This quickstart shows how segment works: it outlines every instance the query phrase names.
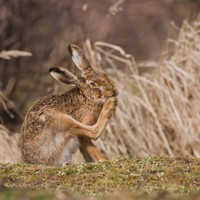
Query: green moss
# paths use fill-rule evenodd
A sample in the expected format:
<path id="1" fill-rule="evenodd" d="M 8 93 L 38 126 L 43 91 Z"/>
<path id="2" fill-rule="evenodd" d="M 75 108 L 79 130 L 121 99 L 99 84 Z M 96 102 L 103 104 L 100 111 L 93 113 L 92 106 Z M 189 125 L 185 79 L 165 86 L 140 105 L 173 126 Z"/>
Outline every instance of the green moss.
<path id="1" fill-rule="evenodd" d="M 28 189 L 28 190 L 10 189 L 8 189 L 4 188 L 6 189 L 1 189 L 0 194 L 0 199 L 5 200 L 3 199 L 9 200 L 13 199 L 18 200 L 26 199 L 39 200 L 51 200 L 55 199 L 53 194 L 54 193 L 40 190 L 32 190 Z"/>
<path id="2" fill-rule="evenodd" d="M 50 167 L 38 165 L 16 164 L 0 164 L 0 175 L 3 179 L 3 186 L 10 188 L 16 188 L 56 189 L 60 189 L 75 193 L 82 193 L 91 195 L 104 195 L 107 193 L 118 191 L 131 191 L 131 193 L 146 192 L 167 191 L 179 194 L 188 194 L 200 191 L 200 159 L 184 158 L 156 157 L 150 157 L 146 158 L 120 159 L 98 163 L 91 163 L 79 165 L 74 165 L 63 167 Z"/>

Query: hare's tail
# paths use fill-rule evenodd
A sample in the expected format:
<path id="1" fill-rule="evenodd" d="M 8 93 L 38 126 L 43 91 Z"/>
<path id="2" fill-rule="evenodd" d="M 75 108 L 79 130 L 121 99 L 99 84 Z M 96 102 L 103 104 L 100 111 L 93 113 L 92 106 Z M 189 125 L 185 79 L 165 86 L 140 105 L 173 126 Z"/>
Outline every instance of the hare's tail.
<path id="1" fill-rule="evenodd" d="M 11 132 L 2 125 L 0 125 L 0 163 L 17 163 L 22 162 L 21 153 L 19 146 L 19 134 L 11 134 Z"/>

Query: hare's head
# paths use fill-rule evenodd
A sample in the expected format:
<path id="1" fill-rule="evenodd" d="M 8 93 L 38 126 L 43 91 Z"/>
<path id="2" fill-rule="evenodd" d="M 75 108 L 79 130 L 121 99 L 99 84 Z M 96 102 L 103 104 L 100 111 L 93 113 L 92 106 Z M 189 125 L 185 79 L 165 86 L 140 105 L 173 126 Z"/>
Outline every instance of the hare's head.
<path id="1" fill-rule="evenodd" d="M 72 58 L 72 59 L 77 67 L 81 70 L 81 75 L 77 76 L 74 74 L 70 72 L 65 68 L 61 67 L 55 67 L 50 69 L 50 74 L 57 80 L 65 84 L 71 84 L 76 86 L 79 87 L 85 96 L 96 98 L 105 98 L 105 99 L 116 95 L 116 91 L 113 85 L 105 73 L 98 73 L 93 70 L 88 61 L 84 55 L 81 49 L 76 45 L 72 44 L 68 46 L 68 49 Z"/>

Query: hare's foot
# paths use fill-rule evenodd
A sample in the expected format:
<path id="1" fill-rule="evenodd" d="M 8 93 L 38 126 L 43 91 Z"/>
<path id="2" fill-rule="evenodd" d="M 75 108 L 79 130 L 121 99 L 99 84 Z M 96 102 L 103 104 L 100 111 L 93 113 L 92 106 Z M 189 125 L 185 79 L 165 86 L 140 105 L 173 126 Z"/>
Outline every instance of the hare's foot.
<path id="1" fill-rule="evenodd" d="M 71 165 L 71 161 L 62 161 L 64 162 L 60 165 L 63 167 Z"/>

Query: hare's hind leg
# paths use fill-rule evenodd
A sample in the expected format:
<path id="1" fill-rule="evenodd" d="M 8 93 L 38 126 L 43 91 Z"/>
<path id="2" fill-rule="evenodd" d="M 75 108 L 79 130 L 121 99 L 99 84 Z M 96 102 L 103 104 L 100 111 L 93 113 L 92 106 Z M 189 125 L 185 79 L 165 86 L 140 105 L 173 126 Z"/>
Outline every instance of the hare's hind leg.
<path id="1" fill-rule="evenodd" d="M 81 154 L 82 152 L 84 159 L 85 157 L 86 162 L 97 161 L 101 162 L 106 160 L 106 159 L 103 155 L 96 147 L 89 138 L 81 136 L 82 137 L 79 137 L 80 144 L 81 144 L 80 148 Z"/>

